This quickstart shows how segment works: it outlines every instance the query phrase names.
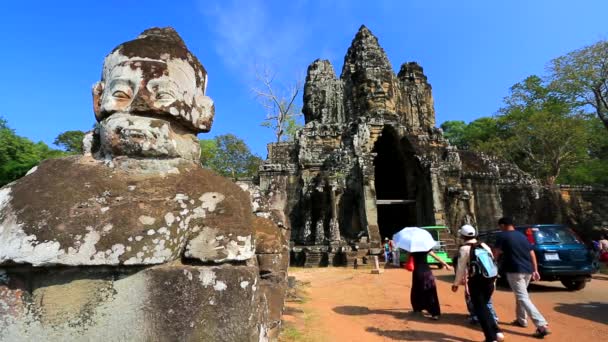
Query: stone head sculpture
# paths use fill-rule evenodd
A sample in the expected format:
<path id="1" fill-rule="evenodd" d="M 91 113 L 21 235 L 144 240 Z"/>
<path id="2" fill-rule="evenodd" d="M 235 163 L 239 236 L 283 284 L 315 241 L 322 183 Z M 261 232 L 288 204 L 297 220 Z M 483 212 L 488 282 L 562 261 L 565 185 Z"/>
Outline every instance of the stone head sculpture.
<path id="1" fill-rule="evenodd" d="M 196 134 L 210 131 L 215 111 L 212 100 L 206 96 L 207 74 L 199 60 L 191 53 L 175 30 L 171 28 L 152 28 L 146 30 L 135 39 L 119 45 L 104 60 L 101 81 L 94 85 L 93 90 L 94 112 L 99 123 L 98 138 L 101 153 L 105 156 L 128 156 L 142 158 L 181 158 L 198 161 L 200 152 Z"/>

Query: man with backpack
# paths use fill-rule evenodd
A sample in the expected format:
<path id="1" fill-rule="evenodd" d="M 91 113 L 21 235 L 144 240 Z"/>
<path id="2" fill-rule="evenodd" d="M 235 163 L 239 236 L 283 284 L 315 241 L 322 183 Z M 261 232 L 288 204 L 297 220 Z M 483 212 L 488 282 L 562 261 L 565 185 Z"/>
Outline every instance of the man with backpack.
<path id="1" fill-rule="evenodd" d="M 529 315 L 536 327 L 536 331 L 532 336 L 541 339 L 550 333 L 547 327 L 548 323 L 530 299 L 527 288 L 531 280 L 538 281 L 540 277 L 533 247 L 524 234 L 516 230 L 512 218 L 504 217 L 497 221 L 501 231 L 497 236 L 495 248 L 495 256 L 503 255 L 501 266 L 504 268 L 507 280 L 516 298 L 516 320 L 511 324 L 522 327 L 527 327 L 527 316 Z"/>
<path id="2" fill-rule="evenodd" d="M 465 225 L 460 228 L 459 232 L 461 237 L 465 243 L 459 248 L 458 263 L 456 275 L 452 288 L 452 292 L 457 292 L 459 285 L 466 283 L 473 306 L 474 310 L 484 334 L 486 342 L 503 341 L 505 336 L 500 330 L 488 306 L 495 288 L 495 281 L 498 271 L 490 248 L 485 243 L 479 242 L 476 238 L 476 229 L 470 225 Z"/>

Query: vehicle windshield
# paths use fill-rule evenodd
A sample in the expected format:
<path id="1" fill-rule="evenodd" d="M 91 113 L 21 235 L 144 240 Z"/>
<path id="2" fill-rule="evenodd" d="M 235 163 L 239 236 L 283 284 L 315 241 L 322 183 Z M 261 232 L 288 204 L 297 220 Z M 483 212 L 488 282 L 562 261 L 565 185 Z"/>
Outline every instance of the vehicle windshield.
<path id="1" fill-rule="evenodd" d="M 563 227 L 542 227 L 536 232 L 535 236 L 537 244 L 577 244 L 581 242 L 574 233 L 567 228 Z"/>

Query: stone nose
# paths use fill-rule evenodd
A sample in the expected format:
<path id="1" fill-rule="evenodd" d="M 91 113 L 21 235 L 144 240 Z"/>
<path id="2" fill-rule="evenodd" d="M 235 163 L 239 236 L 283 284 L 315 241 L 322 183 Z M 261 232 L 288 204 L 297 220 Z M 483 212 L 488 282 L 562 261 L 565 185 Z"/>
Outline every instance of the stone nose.
<path id="1" fill-rule="evenodd" d="M 131 112 L 147 112 L 151 111 L 158 112 L 159 108 L 154 107 L 153 95 L 145 87 L 141 87 L 140 89 L 134 96 L 130 106 L 131 108 Z"/>

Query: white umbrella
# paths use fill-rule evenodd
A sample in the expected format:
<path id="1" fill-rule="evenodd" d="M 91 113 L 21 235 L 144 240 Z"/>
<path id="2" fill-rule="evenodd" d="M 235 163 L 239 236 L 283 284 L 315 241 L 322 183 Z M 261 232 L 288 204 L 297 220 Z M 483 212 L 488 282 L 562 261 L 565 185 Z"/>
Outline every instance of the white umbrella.
<path id="1" fill-rule="evenodd" d="M 423 229 L 416 227 L 407 227 L 393 235 L 393 241 L 396 246 L 409 252 L 426 252 L 430 250 L 436 246 L 437 242 L 433 238 L 429 232 Z"/>

